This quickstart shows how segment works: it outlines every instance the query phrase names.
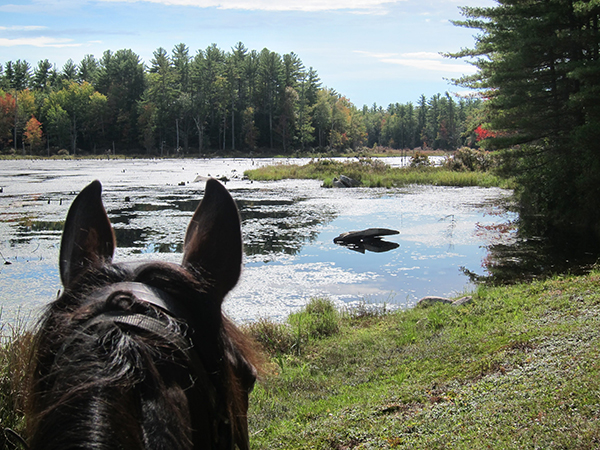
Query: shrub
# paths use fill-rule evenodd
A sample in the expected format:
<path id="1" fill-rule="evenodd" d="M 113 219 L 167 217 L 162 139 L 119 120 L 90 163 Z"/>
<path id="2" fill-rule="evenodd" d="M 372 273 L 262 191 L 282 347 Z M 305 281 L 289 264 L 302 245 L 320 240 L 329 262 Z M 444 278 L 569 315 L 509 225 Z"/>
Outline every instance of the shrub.
<path id="1" fill-rule="evenodd" d="M 431 166 L 431 163 L 428 156 L 417 151 L 411 158 L 410 163 L 410 167 L 415 168 L 427 167 Z"/>
<path id="2" fill-rule="evenodd" d="M 453 155 L 448 158 L 446 162 L 446 167 L 451 170 L 456 171 L 487 171 L 492 167 L 494 162 L 492 155 L 488 152 L 478 149 L 474 149 L 467 147 L 463 147 L 456 150 Z"/>
<path id="3" fill-rule="evenodd" d="M 339 331 L 340 324 L 339 323 L 340 317 L 332 301 L 328 299 L 318 298 L 314 298 L 301 310 L 295 313 L 290 314 L 288 321 L 297 336 L 303 341 L 313 338 L 319 338 L 333 335 Z"/>
<path id="4" fill-rule="evenodd" d="M 244 325 L 242 330 L 260 344 L 261 344 L 266 352 L 271 355 L 278 355 L 291 353 L 295 347 L 296 341 L 289 324 L 277 323 L 267 319 L 259 319 L 258 321 Z"/>

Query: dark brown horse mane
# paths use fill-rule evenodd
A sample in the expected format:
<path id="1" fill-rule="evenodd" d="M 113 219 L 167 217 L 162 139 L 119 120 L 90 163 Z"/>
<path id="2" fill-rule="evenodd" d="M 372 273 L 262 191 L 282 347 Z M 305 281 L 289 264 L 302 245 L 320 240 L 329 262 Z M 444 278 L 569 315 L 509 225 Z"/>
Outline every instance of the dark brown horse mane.
<path id="1" fill-rule="evenodd" d="M 135 277 L 117 266 L 109 266 L 83 275 L 76 289 L 66 292 L 51 305 L 40 322 L 34 348 L 37 357 L 34 362 L 31 392 L 28 404 L 28 436 L 41 436 L 42 442 L 30 441 L 30 448 L 58 449 L 77 448 L 145 448 L 193 448 L 193 418 L 181 414 L 191 402 L 185 396 L 199 395 L 192 390 L 187 363 L 171 342 L 156 334 L 130 333 L 118 326 L 95 327 L 88 335 L 77 331 L 88 320 L 106 311 L 117 311 L 141 313 L 160 320 L 168 331 L 185 335 L 189 333 L 188 325 L 151 305 L 123 297 L 109 298 L 103 302 L 85 303 L 85 293 L 121 281 L 138 281 L 163 290 L 190 303 L 202 301 L 203 319 L 192 331 L 194 346 L 197 350 L 212 328 L 217 327 L 221 343 L 206 343 L 202 346 L 208 354 L 201 355 L 201 359 L 215 361 L 224 355 L 234 361 L 241 357 L 250 364 L 258 368 L 259 358 L 252 343 L 217 307 L 210 313 L 206 310 L 213 302 L 207 296 L 204 287 L 186 271 L 175 265 L 157 262 L 146 265 Z M 248 389 L 248 380 L 238 376 L 228 365 L 206 368 L 215 374 L 212 380 L 225 401 L 230 417 L 245 419 L 247 405 L 240 404 L 238 393 Z M 145 412 L 132 408 L 134 394 L 147 399 L 150 404 Z M 60 349 L 74 333 L 78 336 L 66 350 Z M 240 433 L 240 421 L 233 420 L 233 434 Z M 151 391 L 164 393 L 163 398 L 151 398 Z M 57 399 L 53 392 L 61 392 Z M 58 353 L 61 360 L 55 360 Z"/>
<path id="2" fill-rule="evenodd" d="M 210 448 L 219 449 L 248 448 L 247 413 L 249 392 L 253 385 L 260 359 L 254 345 L 221 311 L 222 296 L 237 282 L 237 276 L 219 275 L 219 270 L 225 272 L 228 262 L 210 273 L 197 263 L 197 247 L 210 244 L 191 242 L 197 246 L 185 253 L 183 265 L 160 262 L 133 264 L 112 264 L 111 259 L 87 255 L 85 261 L 95 262 L 80 270 L 75 264 L 60 269 L 66 291 L 49 306 L 38 324 L 32 352 L 29 396 L 26 407 L 28 444 L 31 449 L 189 449 Z M 111 285 L 141 284 L 162 293 L 181 304 L 186 317 L 178 317 L 122 289 L 111 293 Z M 144 317 L 153 327 L 136 325 L 117 318 Z M 95 240 L 98 233 L 92 229 L 82 242 L 87 245 L 90 234 Z M 224 285 L 213 279 L 213 273 L 227 279 Z M 77 251 L 86 246 L 68 244 Z M 193 236 L 185 241 L 206 239 Z M 65 252 L 61 246 L 61 263 Z M 108 294 L 98 298 L 99 292 Z"/>

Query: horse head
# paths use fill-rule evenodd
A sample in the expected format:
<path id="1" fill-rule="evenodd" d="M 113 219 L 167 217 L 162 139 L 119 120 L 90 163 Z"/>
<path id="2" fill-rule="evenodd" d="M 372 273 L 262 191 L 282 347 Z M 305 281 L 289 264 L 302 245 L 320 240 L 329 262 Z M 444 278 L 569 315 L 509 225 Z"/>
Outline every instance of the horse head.
<path id="1" fill-rule="evenodd" d="M 252 345 L 223 313 L 221 308 L 224 297 L 238 282 L 242 264 L 242 243 L 239 214 L 234 200 L 217 180 L 208 180 L 202 200 L 192 217 L 185 234 L 182 264 L 159 262 L 114 263 L 113 259 L 116 243 L 113 229 L 102 202 L 100 182 L 95 181 L 82 190 L 69 209 L 61 242 L 59 266 L 64 292 L 48 308 L 40 322 L 35 340 L 31 391 L 27 415 L 27 428 L 31 448 L 113 448 L 150 449 L 159 448 L 248 449 L 247 411 L 249 394 L 256 378 Z"/>

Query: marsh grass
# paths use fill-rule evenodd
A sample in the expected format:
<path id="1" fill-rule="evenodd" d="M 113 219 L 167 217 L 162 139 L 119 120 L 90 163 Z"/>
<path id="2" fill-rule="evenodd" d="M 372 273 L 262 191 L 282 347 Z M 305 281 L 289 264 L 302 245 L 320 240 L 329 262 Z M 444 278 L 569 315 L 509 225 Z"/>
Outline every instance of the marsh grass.
<path id="1" fill-rule="evenodd" d="M 345 162 L 328 159 L 311 160 L 308 164 L 303 165 L 289 164 L 277 164 L 246 171 L 245 175 L 255 181 L 275 181 L 283 179 L 314 179 L 323 180 L 323 187 L 332 187 L 334 178 L 338 177 L 342 174 L 361 182 L 362 187 L 399 187 L 418 184 L 426 185 L 453 186 L 511 187 L 510 181 L 499 177 L 490 172 L 476 171 L 455 171 L 442 167 L 392 168 L 380 160 L 367 158 L 363 158 L 356 161 Z"/>
<path id="2" fill-rule="evenodd" d="M 6 428 L 13 430 L 17 433 L 22 433 L 24 426 L 23 414 L 27 382 L 26 376 L 32 339 L 31 333 L 26 332 L 22 321 L 14 325 L 0 322 L 0 448 L 13 448 L 11 443 L 15 442 L 13 438 L 5 432 Z"/>
<path id="3" fill-rule="evenodd" d="M 460 307 L 439 304 L 361 317 L 338 312 L 336 332 L 329 334 L 316 334 L 302 345 L 301 352 L 283 355 L 284 371 L 279 365 L 258 384 L 251 397 L 249 414 L 252 449 L 351 449 L 426 448 L 430 449 L 529 448 L 557 448 L 594 449 L 600 447 L 600 364 L 597 359 L 600 348 L 600 272 L 596 271 L 585 276 L 564 277 L 507 287 L 480 287 L 474 294 L 474 302 Z"/>

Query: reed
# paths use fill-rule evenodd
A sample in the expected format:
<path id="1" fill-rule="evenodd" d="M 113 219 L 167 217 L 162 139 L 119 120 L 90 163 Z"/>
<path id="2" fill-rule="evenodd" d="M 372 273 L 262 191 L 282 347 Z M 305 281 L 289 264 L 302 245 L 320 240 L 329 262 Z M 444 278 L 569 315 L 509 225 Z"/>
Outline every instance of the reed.
<path id="1" fill-rule="evenodd" d="M 26 399 L 26 391 L 27 381 L 26 377 L 33 334 L 26 331 L 22 321 L 18 321 L 16 325 L 0 322 L 0 448 L 13 448 L 14 439 L 6 429 L 12 430 L 18 434 L 24 430 L 24 407 Z"/>
<path id="2" fill-rule="evenodd" d="M 323 159 L 310 161 L 307 165 L 287 164 L 277 164 L 246 171 L 245 175 L 256 181 L 275 181 L 285 179 L 317 179 L 323 181 L 323 187 L 332 187 L 334 178 L 345 175 L 360 182 L 362 186 L 390 188 L 411 185 L 427 185 L 465 187 L 470 186 L 511 188 L 513 183 L 509 180 L 498 176 L 490 172 L 476 171 L 454 171 L 444 167 L 415 167 L 392 168 L 381 161 L 367 158 L 355 161 L 346 162 Z"/>

